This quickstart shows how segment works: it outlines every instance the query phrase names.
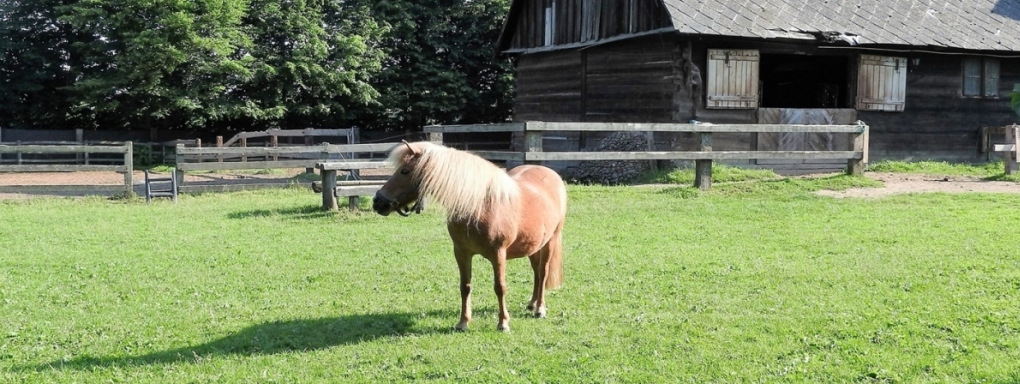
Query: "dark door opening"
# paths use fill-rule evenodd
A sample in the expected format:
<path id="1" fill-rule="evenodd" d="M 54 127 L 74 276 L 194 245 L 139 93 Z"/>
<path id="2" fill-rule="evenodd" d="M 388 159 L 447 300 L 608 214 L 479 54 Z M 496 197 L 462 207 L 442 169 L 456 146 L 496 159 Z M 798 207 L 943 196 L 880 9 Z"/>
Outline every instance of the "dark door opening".
<path id="1" fill-rule="evenodd" d="M 847 92 L 849 81 L 849 58 L 841 56 L 817 56 L 778 54 L 762 54 L 760 64 L 760 78 L 762 90 L 761 106 L 767 108 L 852 108 Z"/>

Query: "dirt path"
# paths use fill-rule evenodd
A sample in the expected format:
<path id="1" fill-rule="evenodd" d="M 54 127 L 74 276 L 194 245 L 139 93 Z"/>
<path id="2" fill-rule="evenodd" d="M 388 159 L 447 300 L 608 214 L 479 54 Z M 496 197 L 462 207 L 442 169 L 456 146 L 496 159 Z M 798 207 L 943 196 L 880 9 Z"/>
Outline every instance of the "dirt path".
<path id="1" fill-rule="evenodd" d="M 1000 181 L 987 181 L 979 178 L 967 176 L 946 176 L 942 177 L 927 175 L 892 173 L 868 172 L 864 176 L 884 182 L 884 186 L 877 188 L 853 188 L 843 191 L 832 191 L 828 190 L 818 191 L 819 195 L 841 198 L 855 197 L 860 198 L 873 198 L 897 194 L 934 192 L 957 193 L 974 192 L 997 193 L 1020 193 L 1020 183 Z"/>

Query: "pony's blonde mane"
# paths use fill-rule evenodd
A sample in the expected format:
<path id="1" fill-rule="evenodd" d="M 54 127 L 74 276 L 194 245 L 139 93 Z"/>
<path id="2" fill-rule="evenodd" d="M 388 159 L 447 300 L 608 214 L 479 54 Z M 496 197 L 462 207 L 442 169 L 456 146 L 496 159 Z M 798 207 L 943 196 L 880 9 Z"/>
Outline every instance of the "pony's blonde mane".
<path id="1" fill-rule="evenodd" d="M 409 144 L 420 154 L 411 172 L 419 186 L 420 194 L 446 208 L 448 220 L 477 222 L 484 213 L 503 216 L 516 213 L 520 192 L 518 185 L 505 171 L 488 161 L 473 154 L 429 142 L 419 142 Z M 390 154 L 389 161 L 399 168 L 405 166 L 407 161 L 412 159 L 409 145 L 399 145 Z"/>

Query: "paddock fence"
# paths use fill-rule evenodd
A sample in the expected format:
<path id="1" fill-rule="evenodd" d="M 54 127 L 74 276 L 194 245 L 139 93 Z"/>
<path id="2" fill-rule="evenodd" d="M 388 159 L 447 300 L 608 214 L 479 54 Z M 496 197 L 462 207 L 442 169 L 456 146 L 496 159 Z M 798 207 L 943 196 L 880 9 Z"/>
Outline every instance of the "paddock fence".
<path id="1" fill-rule="evenodd" d="M 133 142 L 107 142 L 84 145 L 77 143 L 53 142 L 36 142 L 29 144 L 12 144 L 0 143 L 0 173 L 15 173 L 38 172 L 48 173 L 67 172 L 115 172 L 124 174 L 124 185 L 66 185 L 62 184 L 52 185 L 0 185 L 0 193 L 31 193 L 54 192 L 89 193 L 123 193 L 128 196 L 133 195 Z"/>
<path id="2" fill-rule="evenodd" d="M 188 147 L 180 144 L 177 148 L 176 178 L 180 183 L 180 191 L 186 193 L 239 190 L 266 187 L 282 187 L 294 184 L 293 182 L 220 184 L 208 185 L 198 182 L 190 182 L 185 179 L 186 172 L 209 172 L 247 170 L 292 169 L 303 168 L 308 173 L 313 173 L 317 163 L 327 161 L 338 161 L 364 159 L 363 154 L 382 152 L 392 148 L 393 143 L 357 144 L 323 144 L 308 146 L 252 147 Z"/>
<path id="3" fill-rule="evenodd" d="M 549 161 L 592 161 L 621 160 L 637 161 L 676 160 L 694 160 L 696 176 L 694 185 L 703 190 L 710 189 L 712 181 L 711 169 L 713 161 L 730 160 L 780 160 L 803 159 L 826 160 L 846 160 L 846 173 L 860 175 L 868 161 L 868 126 L 860 121 L 852 125 L 732 124 L 717 124 L 694 122 L 689 124 L 667 123 L 604 123 L 582 122 L 545 122 L 531 121 L 515 123 L 467 125 L 437 125 L 423 127 L 430 141 L 442 144 L 445 133 L 468 133 L 511 132 L 524 135 L 521 150 L 511 151 L 472 151 L 482 157 L 494 161 L 537 163 Z M 697 150 L 691 151 L 672 150 L 668 151 L 596 152 L 544 152 L 546 133 L 565 131 L 598 132 L 643 132 L 651 139 L 656 132 L 685 133 L 695 134 Z M 797 151 L 781 150 L 713 151 L 713 133 L 833 133 L 849 135 L 848 148 L 841 150 L 814 151 L 810 150 Z"/>

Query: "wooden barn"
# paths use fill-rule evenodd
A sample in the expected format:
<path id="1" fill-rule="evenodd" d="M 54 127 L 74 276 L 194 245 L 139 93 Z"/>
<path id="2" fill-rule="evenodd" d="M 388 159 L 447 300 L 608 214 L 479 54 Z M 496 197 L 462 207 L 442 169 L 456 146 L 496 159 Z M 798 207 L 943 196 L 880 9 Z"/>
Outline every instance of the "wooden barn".
<path id="1" fill-rule="evenodd" d="M 813 124 L 851 124 L 859 119 L 869 125 L 871 159 L 978 161 L 987 160 L 982 127 L 999 127 L 1018 120 L 1009 107 L 1009 94 L 1020 79 L 1020 0 L 967 0 L 943 2 L 897 0 L 817 1 L 771 0 L 514 0 L 498 43 L 499 53 L 515 59 L 517 85 L 514 117 L 516 121 L 587 122 L 677 122 Z M 841 148 L 843 138 L 823 134 L 759 133 L 715 137 L 716 150 L 819 150 Z M 684 147 L 686 138 L 656 136 L 656 146 Z M 563 137 L 581 147 L 591 146 L 593 137 Z"/>

